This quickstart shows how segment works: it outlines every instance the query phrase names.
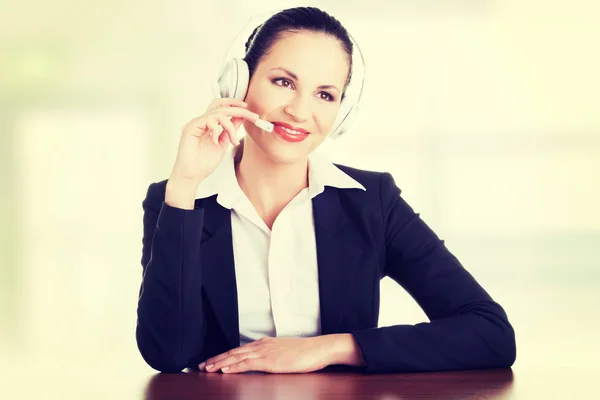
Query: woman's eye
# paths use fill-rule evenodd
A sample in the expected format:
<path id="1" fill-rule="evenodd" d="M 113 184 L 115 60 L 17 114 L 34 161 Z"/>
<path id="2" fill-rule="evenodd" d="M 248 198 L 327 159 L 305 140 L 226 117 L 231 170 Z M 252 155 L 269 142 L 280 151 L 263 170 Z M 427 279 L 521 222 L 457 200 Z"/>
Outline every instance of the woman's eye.
<path id="1" fill-rule="evenodd" d="M 289 87 L 291 84 L 292 83 L 288 80 L 284 78 L 277 78 L 272 81 L 274 83 L 280 82 L 283 84 L 277 84 L 280 86 L 285 87 Z"/>
<path id="2" fill-rule="evenodd" d="M 325 97 L 321 97 L 321 99 L 328 101 L 334 101 L 334 100 L 333 96 L 326 92 L 321 92 L 322 95 L 325 95 Z"/>

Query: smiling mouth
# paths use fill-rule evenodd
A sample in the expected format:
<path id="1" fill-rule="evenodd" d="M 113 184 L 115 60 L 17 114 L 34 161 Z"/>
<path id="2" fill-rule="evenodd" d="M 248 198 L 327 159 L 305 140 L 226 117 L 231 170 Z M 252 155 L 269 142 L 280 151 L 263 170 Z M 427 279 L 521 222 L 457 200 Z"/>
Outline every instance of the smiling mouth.
<path id="1" fill-rule="evenodd" d="M 309 133 L 307 133 L 301 132 L 287 128 L 283 126 L 279 125 L 280 128 L 286 132 L 293 135 L 305 135 Z"/>
<path id="2" fill-rule="evenodd" d="M 279 124 L 274 124 L 273 132 L 279 137 L 284 140 L 288 142 L 295 143 L 301 142 L 308 138 L 309 134 L 307 133 L 297 131 L 283 126 Z"/>
<path id="3" fill-rule="evenodd" d="M 280 122 L 272 122 L 273 124 L 282 130 L 289 134 L 294 135 L 306 135 L 310 133 L 310 132 L 300 128 L 296 129 L 292 126 L 288 124 Z"/>

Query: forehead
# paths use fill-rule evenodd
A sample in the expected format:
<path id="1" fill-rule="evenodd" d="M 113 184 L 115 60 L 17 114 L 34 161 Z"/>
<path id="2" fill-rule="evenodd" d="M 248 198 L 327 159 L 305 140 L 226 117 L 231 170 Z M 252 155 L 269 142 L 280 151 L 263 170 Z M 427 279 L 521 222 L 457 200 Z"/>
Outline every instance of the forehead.
<path id="1" fill-rule="evenodd" d="M 343 85 L 349 69 L 348 56 L 344 50 L 340 41 L 336 38 L 322 33 L 302 32 L 286 33 L 275 42 L 263 61 L 264 67 L 268 69 L 279 67 L 283 67 L 295 73 L 301 79 L 319 81 L 319 83 Z"/>

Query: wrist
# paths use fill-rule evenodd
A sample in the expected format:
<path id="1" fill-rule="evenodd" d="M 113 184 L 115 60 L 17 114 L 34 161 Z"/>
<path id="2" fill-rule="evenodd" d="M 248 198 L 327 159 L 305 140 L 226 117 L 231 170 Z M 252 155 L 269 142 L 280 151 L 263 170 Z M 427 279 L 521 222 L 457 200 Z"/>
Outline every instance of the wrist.
<path id="1" fill-rule="evenodd" d="M 353 335 L 348 333 L 342 334 L 332 334 L 324 336 L 326 339 L 324 345 L 326 350 L 328 365 L 335 365 L 365 366 L 366 364 L 362 356 L 362 353 Z"/>
<path id="2" fill-rule="evenodd" d="M 169 178 L 166 186 L 165 203 L 173 207 L 189 210 L 194 210 L 195 197 L 199 182 L 195 182 L 187 180 L 183 180 L 175 178 Z"/>

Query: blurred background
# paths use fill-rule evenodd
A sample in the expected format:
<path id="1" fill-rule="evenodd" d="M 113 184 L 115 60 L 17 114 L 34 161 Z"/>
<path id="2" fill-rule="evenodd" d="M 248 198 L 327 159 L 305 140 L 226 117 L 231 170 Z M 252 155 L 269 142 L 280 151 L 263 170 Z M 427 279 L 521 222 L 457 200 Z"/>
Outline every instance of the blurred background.
<path id="1" fill-rule="evenodd" d="M 360 168 L 392 172 L 407 201 L 438 234 L 463 264 L 506 310 L 517 332 L 518 358 L 514 368 L 516 380 L 549 368 L 587 368 L 600 359 L 596 338 L 600 336 L 600 211 L 600 55 L 600 5 L 597 1 L 537 0 L 421 1 L 355 0 L 289 1 L 285 0 L 165 1 L 106 0 L 85 2 L 25 0 L 3 5 L 0 14 L 0 282 L 0 371 L 23 395 L 25 376 L 39 376 L 46 398 L 96 397 L 134 398 L 154 372 L 139 356 L 135 341 L 136 305 L 141 276 L 142 202 L 149 184 L 167 178 L 175 158 L 181 126 L 202 113 L 212 98 L 210 90 L 233 38 L 253 15 L 299 5 L 315 5 L 339 18 L 360 45 L 366 59 L 367 77 L 360 115 L 350 131 L 321 149 L 332 161 Z M 426 317 L 407 294 L 391 280 L 383 280 L 380 325 L 420 322 Z M 50 384 L 64 370 L 81 379 L 81 387 Z"/>

